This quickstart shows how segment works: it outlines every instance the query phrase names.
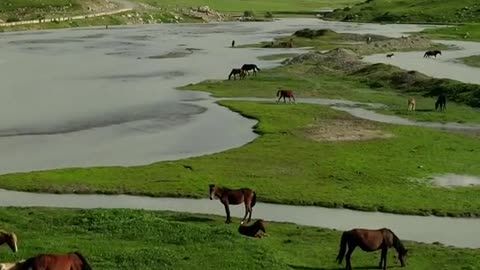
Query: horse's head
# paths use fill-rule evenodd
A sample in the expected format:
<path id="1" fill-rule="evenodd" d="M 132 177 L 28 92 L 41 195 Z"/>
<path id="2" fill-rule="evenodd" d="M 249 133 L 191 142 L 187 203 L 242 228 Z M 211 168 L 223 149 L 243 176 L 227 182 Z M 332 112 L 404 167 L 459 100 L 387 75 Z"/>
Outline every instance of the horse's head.
<path id="1" fill-rule="evenodd" d="M 403 249 L 398 251 L 398 258 L 400 262 L 401 266 L 401 267 L 405 267 L 406 266 L 406 262 L 407 258 L 408 249 Z"/>
<path id="2" fill-rule="evenodd" d="M 210 184 L 209 187 L 209 196 L 210 200 L 214 200 L 213 199 L 215 195 L 215 186 L 214 184 Z"/>
<path id="3" fill-rule="evenodd" d="M 14 232 L 8 233 L 5 232 L 3 235 L 4 240 L 15 254 L 18 250 L 17 243 L 17 237 Z"/>

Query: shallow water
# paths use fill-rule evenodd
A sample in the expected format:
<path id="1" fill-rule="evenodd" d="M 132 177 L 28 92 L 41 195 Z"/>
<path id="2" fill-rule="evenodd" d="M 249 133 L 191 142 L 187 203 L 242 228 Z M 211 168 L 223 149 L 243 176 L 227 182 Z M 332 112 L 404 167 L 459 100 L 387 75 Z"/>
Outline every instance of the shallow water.
<path id="1" fill-rule="evenodd" d="M 0 34 L 0 79 L 2 83 L 0 94 L 0 173 L 20 172 L 68 167 L 79 167 L 125 165 L 142 165 L 158 161 L 180 159 L 223 151 L 244 145 L 257 137 L 251 130 L 256 122 L 245 118 L 213 103 L 207 94 L 173 90 L 174 88 L 206 79 L 225 79 L 231 68 L 247 63 L 256 63 L 262 68 L 278 65 L 278 61 L 269 62 L 257 60 L 257 56 L 274 53 L 270 49 L 229 49 L 230 41 L 235 38 L 237 44 L 253 43 L 274 38 L 280 34 L 290 35 L 293 31 L 306 27 L 329 28 L 339 32 L 373 33 L 400 36 L 404 32 L 419 31 L 428 26 L 354 24 L 334 22 L 325 22 L 315 19 L 289 19 L 266 23 L 230 23 L 124 26 L 105 28 L 89 28 Z M 186 50 L 184 48 L 196 48 L 182 58 L 148 59 L 152 56 L 164 55 Z M 295 49 L 278 49 L 275 53 L 302 51 Z"/>
<path id="2" fill-rule="evenodd" d="M 460 50 L 441 51 L 443 55 L 436 58 L 423 58 L 425 51 L 417 52 L 395 52 L 394 58 L 386 58 L 386 54 L 378 54 L 364 57 L 364 62 L 375 63 L 382 63 L 394 65 L 407 70 L 415 70 L 430 76 L 437 78 L 447 78 L 469 83 L 480 84 L 480 68 L 471 67 L 455 61 L 455 59 L 474 55 L 480 55 L 480 42 L 448 41 L 435 41 L 443 44 L 455 46 L 460 48 Z"/>
<path id="3" fill-rule="evenodd" d="M 480 227 L 480 219 L 452 218 L 425 216 L 418 216 L 398 215 L 373 212 L 365 212 L 342 209 L 334 209 L 318 207 L 308 207 L 261 203 L 257 203 L 253 209 L 253 219 L 261 218 L 272 221 L 285 222 L 293 222 L 297 224 L 322 227 L 340 230 L 346 230 L 356 227 L 369 228 L 373 229 L 387 227 L 391 229 L 402 239 L 428 243 L 438 242 L 448 245 L 470 248 L 480 248 L 480 235 L 478 231 Z M 0 189 L 0 206 L 36 207 L 87 208 L 121 208 L 155 210 L 164 210 L 206 214 L 225 215 L 223 205 L 217 200 L 197 199 L 157 198 L 121 195 L 95 195 L 43 194 L 9 191 Z M 243 206 L 231 206 L 232 216 L 243 218 Z"/>

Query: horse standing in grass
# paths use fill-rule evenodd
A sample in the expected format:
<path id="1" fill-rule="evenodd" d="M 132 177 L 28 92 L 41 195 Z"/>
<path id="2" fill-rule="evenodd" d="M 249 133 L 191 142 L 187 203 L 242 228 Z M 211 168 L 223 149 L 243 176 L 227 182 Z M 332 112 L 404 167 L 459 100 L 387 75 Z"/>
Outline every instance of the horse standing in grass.
<path id="1" fill-rule="evenodd" d="M 30 258 L 25 261 L 17 264 L 22 268 L 14 268 L 17 270 L 91 270 L 90 266 L 84 257 L 78 252 L 66 254 L 41 254 Z"/>
<path id="2" fill-rule="evenodd" d="M 231 72 L 228 77 L 228 80 L 230 80 L 233 75 L 234 80 L 236 80 L 236 76 L 239 75 L 240 79 L 244 79 L 246 75 L 245 73 L 246 72 L 241 69 L 234 68 Z"/>
<path id="3" fill-rule="evenodd" d="M 280 98 L 276 101 L 278 102 L 283 98 L 285 104 L 286 102 L 286 97 L 288 97 L 290 103 L 292 98 L 294 103 L 295 102 L 295 98 L 292 90 L 278 90 L 276 96 Z"/>
<path id="4" fill-rule="evenodd" d="M 341 264 L 344 256 L 346 257 L 346 270 L 352 270 L 351 261 L 351 255 L 357 246 L 367 252 L 372 252 L 381 249 L 381 257 L 379 265 L 379 269 L 387 270 L 387 253 L 389 248 L 394 247 L 398 254 L 398 258 L 402 267 L 405 267 L 406 257 L 408 251 L 404 246 L 400 240 L 390 229 L 384 228 L 377 230 L 359 229 L 355 229 L 343 232 L 341 239 L 340 248 L 338 255 L 336 259 L 339 264 Z"/>
<path id="5" fill-rule="evenodd" d="M 446 96 L 443 94 L 441 94 L 438 98 L 435 104 L 435 110 L 441 109 L 439 110 L 441 111 L 446 111 Z"/>
<path id="6" fill-rule="evenodd" d="M 416 103 L 415 99 L 413 97 L 409 97 L 408 102 L 408 111 L 415 111 Z"/>
<path id="7" fill-rule="evenodd" d="M 212 184 L 209 185 L 210 200 L 213 200 L 214 198 L 218 198 L 225 208 L 226 214 L 226 224 L 231 223 L 231 219 L 229 207 L 230 204 L 235 205 L 239 204 L 244 203 L 245 207 L 245 214 L 241 222 L 243 225 L 248 213 L 248 222 L 250 222 L 252 214 L 252 210 L 256 203 L 256 192 L 248 188 L 234 189 L 230 189 L 222 187 Z"/>
<path id="8" fill-rule="evenodd" d="M 4 231 L 0 230 L 0 245 L 2 245 L 6 243 L 15 254 L 18 250 L 17 241 L 17 236 L 12 231 L 11 233 Z"/>
<path id="9" fill-rule="evenodd" d="M 256 72 L 257 70 L 260 71 L 260 70 L 257 65 L 253 64 L 244 64 L 241 68 L 241 70 L 247 73 L 248 75 L 251 70 L 253 71 L 253 75 L 256 76 Z"/>
<path id="10" fill-rule="evenodd" d="M 265 225 L 265 221 L 261 219 L 259 219 L 251 225 L 247 226 L 248 225 L 240 225 L 238 231 L 241 234 L 246 236 L 258 238 L 262 238 L 264 236 L 268 236 L 266 233 Z"/>
<path id="11" fill-rule="evenodd" d="M 441 51 L 437 50 L 433 50 L 435 51 L 428 51 L 424 54 L 424 58 L 434 56 L 436 59 L 437 55 L 442 55 Z"/>

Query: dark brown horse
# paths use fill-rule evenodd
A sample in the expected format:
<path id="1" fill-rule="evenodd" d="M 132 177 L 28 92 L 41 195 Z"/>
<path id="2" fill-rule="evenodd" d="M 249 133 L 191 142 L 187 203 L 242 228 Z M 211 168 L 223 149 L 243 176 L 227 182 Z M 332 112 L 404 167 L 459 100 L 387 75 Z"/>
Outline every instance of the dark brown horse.
<path id="1" fill-rule="evenodd" d="M 257 65 L 253 64 L 245 64 L 241 67 L 241 71 L 242 70 L 248 75 L 251 70 L 253 71 L 253 75 L 256 76 L 256 72 L 257 70 L 260 71 L 260 70 Z"/>
<path id="2" fill-rule="evenodd" d="M 351 255 L 357 246 L 367 252 L 371 252 L 382 249 L 379 267 L 381 269 L 386 270 L 387 262 L 387 253 L 389 248 L 394 247 L 398 253 L 398 257 L 402 267 L 405 266 L 407 251 L 408 251 L 404 246 L 400 240 L 390 229 L 384 228 L 377 230 L 359 229 L 355 229 L 343 232 L 341 239 L 339 254 L 336 259 L 339 264 L 341 264 L 344 256 L 346 257 L 346 270 L 352 270 L 351 261 Z"/>
<path id="3" fill-rule="evenodd" d="M 446 96 L 443 94 L 441 94 L 438 98 L 435 104 L 435 110 L 441 109 L 439 110 L 441 111 L 446 111 Z"/>
<path id="4" fill-rule="evenodd" d="M 250 222 L 252 214 L 252 210 L 256 203 L 256 193 L 252 190 L 248 188 L 234 189 L 234 190 L 222 187 L 212 184 L 209 185 L 210 200 L 213 200 L 215 198 L 219 199 L 225 208 L 226 214 L 226 223 L 231 223 L 231 220 L 229 206 L 230 204 L 235 205 L 241 204 L 243 202 L 245 206 L 245 214 L 242 220 L 241 225 L 244 222 L 248 215 L 248 222 Z"/>
<path id="5" fill-rule="evenodd" d="M 241 69 L 234 68 L 231 72 L 228 77 L 228 80 L 230 80 L 233 75 L 234 80 L 236 80 L 236 76 L 239 75 L 240 79 L 244 79 L 246 75 L 246 72 Z"/>
<path id="6" fill-rule="evenodd" d="M 266 233 L 265 225 L 265 221 L 261 219 L 260 219 L 256 221 L 251 225 L 240 225 L 238 231 L 240 234 L 251 237 L 260 238 L 263 236 L 268 236 Z"/>
<path id="7" fill-rule="evenodd" d="M 21 267 L 16 268 L 19 270 L 91 270 L 90 266 L 84 257 L 78 252 L 66 254 L 41 254 L 30 258 L 23 262 L 20 262 Z"/>
<path id="8" fill-rule="evenodd" d="M 424 58 L 427 57 L 434 56 L 436 59 L 437 55 L 442 55 L 441 51 L 437 50 L 433 50 L 435 51 L 428 51 L 424 54 Z"/>
<path id="9" fill-rule="evenodd" d="M 394 57 L 394 53 L 390 53 L 392 54 L 387 54 L 386 57 L 389 58 L 393 58 Z"/>
<path id="10" fill-rule="evenodd" d="M 14 253 L 18 251 L 17 240 L 16 234 L 12 232 L 10 233 L 5 231 L 1 231 L 0 229 L 0 245 L 2 245 L 6 243 Z"/>
<path id="11" fill-rule="evenodd" d="M 292 90 L 278 90 L 276 96 L 280 98 L 276 101 L 279 102 L 283 97 L 284 103 L 286 103 L 286 99 L 284 98 L 288 97 L 290 103 L 292 98 L 295 103 L 295 98 Z"/>

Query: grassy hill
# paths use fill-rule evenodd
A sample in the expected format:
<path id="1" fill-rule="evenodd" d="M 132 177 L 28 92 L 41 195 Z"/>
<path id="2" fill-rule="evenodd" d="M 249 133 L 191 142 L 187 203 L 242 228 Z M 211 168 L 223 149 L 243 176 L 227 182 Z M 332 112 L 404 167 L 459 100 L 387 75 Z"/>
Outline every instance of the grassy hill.
<path id="1" fill-rule="evenodd" d="M 92 12 L 99 12 L 114 8 L 117 6 L 115 4 L 102 0 L 0 0 L 0 20 L 6 22 L 37 19 L 46 17 L 63 16 L 81 14 Z"/>
<path id="2" fill-rule="evenodd" d="M 476 0 L 415 0 L 411 1 L 401 0 L 368 0 L 364 2 L 347 8 L 335 10 L 336 11 L 327 17 L 333 19 L 348 21 L 377 22 L 434 22 L 447 23 L 470 22 L 480 22 L 480 1 Z"/>

